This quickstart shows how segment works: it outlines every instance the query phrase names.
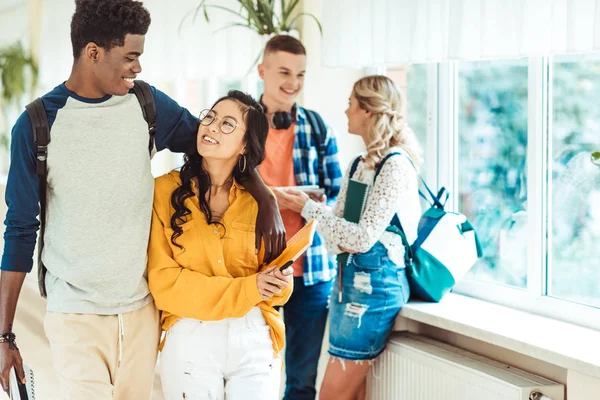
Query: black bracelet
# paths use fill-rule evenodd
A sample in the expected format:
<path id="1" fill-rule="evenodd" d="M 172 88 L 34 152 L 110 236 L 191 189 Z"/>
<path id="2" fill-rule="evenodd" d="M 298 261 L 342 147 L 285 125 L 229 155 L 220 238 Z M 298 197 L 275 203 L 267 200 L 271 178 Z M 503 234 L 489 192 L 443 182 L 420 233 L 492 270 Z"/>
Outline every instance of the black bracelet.
<path id="1" fill-rule="evenodd" d="M 9 348 L 13 350 L 19 350 L 16 344 L 16 336 L 13 332 L 9 332 L 4 334 L 0 334 L 0 344 L 3 343 L 7 343 L 9 344 Z"/>

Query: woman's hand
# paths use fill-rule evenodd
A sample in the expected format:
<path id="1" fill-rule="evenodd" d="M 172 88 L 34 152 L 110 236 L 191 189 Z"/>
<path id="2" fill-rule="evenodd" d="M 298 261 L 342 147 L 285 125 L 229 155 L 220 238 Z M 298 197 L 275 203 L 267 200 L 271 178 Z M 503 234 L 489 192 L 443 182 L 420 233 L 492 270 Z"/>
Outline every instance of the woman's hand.
<path id="1" fill-rule="evenodd" d="M 278 202 L 280 208 L 285 209 L 289 209 L 300 214 L 305 205 L 311 198 L 305 193 L 301 191 L 293 190 L 277 189 L 273 189 Z"/>
<path id="2" fill-rule="evenodd" d="M 343 252 L 351 254 L 354 254 L 359 253 L 357 251 L 344 248 L 345 247 L 338 246 L 339 249 Z"/>
<path id="3" fill-rule="evenodd" d="M 259 273 L 257 277 L 257 288 L 263 300 L 267 300 L 277 294 L 281 293 L 282 290 L 287 287 L 293 278 L 293 267 L 287 267 L 284 271 L 280 271 L 278 267 L 271 267 Z"/>

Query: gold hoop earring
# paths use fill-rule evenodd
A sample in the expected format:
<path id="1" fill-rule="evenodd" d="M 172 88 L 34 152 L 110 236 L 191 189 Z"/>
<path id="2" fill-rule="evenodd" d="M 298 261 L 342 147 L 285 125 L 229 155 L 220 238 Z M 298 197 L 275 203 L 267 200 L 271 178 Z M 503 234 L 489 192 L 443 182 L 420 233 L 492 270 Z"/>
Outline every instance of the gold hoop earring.
<path id="1" fill-rule="evenodd" d="M 244 173 L 246 170 L 247 166 L 247 162 L 245 154 L 243 154 L 239 157 L 238 162 L 238 167 L 240 171 L 240 173 Z M 243 156 L 243 167 L 244 168 L 240 167 L 240 162 L 242 159 Z"/>

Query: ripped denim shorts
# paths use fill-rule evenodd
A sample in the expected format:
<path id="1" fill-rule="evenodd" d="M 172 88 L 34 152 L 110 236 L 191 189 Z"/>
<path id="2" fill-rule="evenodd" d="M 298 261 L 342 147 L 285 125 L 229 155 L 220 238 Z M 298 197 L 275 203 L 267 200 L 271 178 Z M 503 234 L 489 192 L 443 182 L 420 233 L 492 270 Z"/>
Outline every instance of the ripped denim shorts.
<path id="1" fill-rule="evenodd" d="M 400 267 L 390 260 L 386 248 L 378 241 L 367 253 L 354 254 L 340 272 L 342 282 L 336 282 L 331 297 L 329 314 L 330 322 L 330 344 L 329 355 L 348 360 L 373 360 L 385 349 L 387 339 L 393 327 L 396 316 L 409 297 L 410 291 L 404 266 Z M 340 297 L 340 285 L 342 293 Z"/>

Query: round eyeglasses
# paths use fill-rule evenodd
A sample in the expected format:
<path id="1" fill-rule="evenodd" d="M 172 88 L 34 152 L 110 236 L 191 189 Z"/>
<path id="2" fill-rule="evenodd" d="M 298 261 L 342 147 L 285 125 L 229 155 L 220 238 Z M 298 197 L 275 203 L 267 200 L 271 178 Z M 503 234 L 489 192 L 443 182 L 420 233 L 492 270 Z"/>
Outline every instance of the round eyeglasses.
<path id="1" fill-rule="evenodd" d="M 219 128 L 223 134 L 231 134 L 235 130 L 238 125 L 237 121 L 232 117 L 228 116 L 222 117 L 217 116 L 214 110 L 205 109 L 201 112 L 199 118 L 202 125 L 206 126 L 210 125 L 217 120 L 220 120 Z"/>

